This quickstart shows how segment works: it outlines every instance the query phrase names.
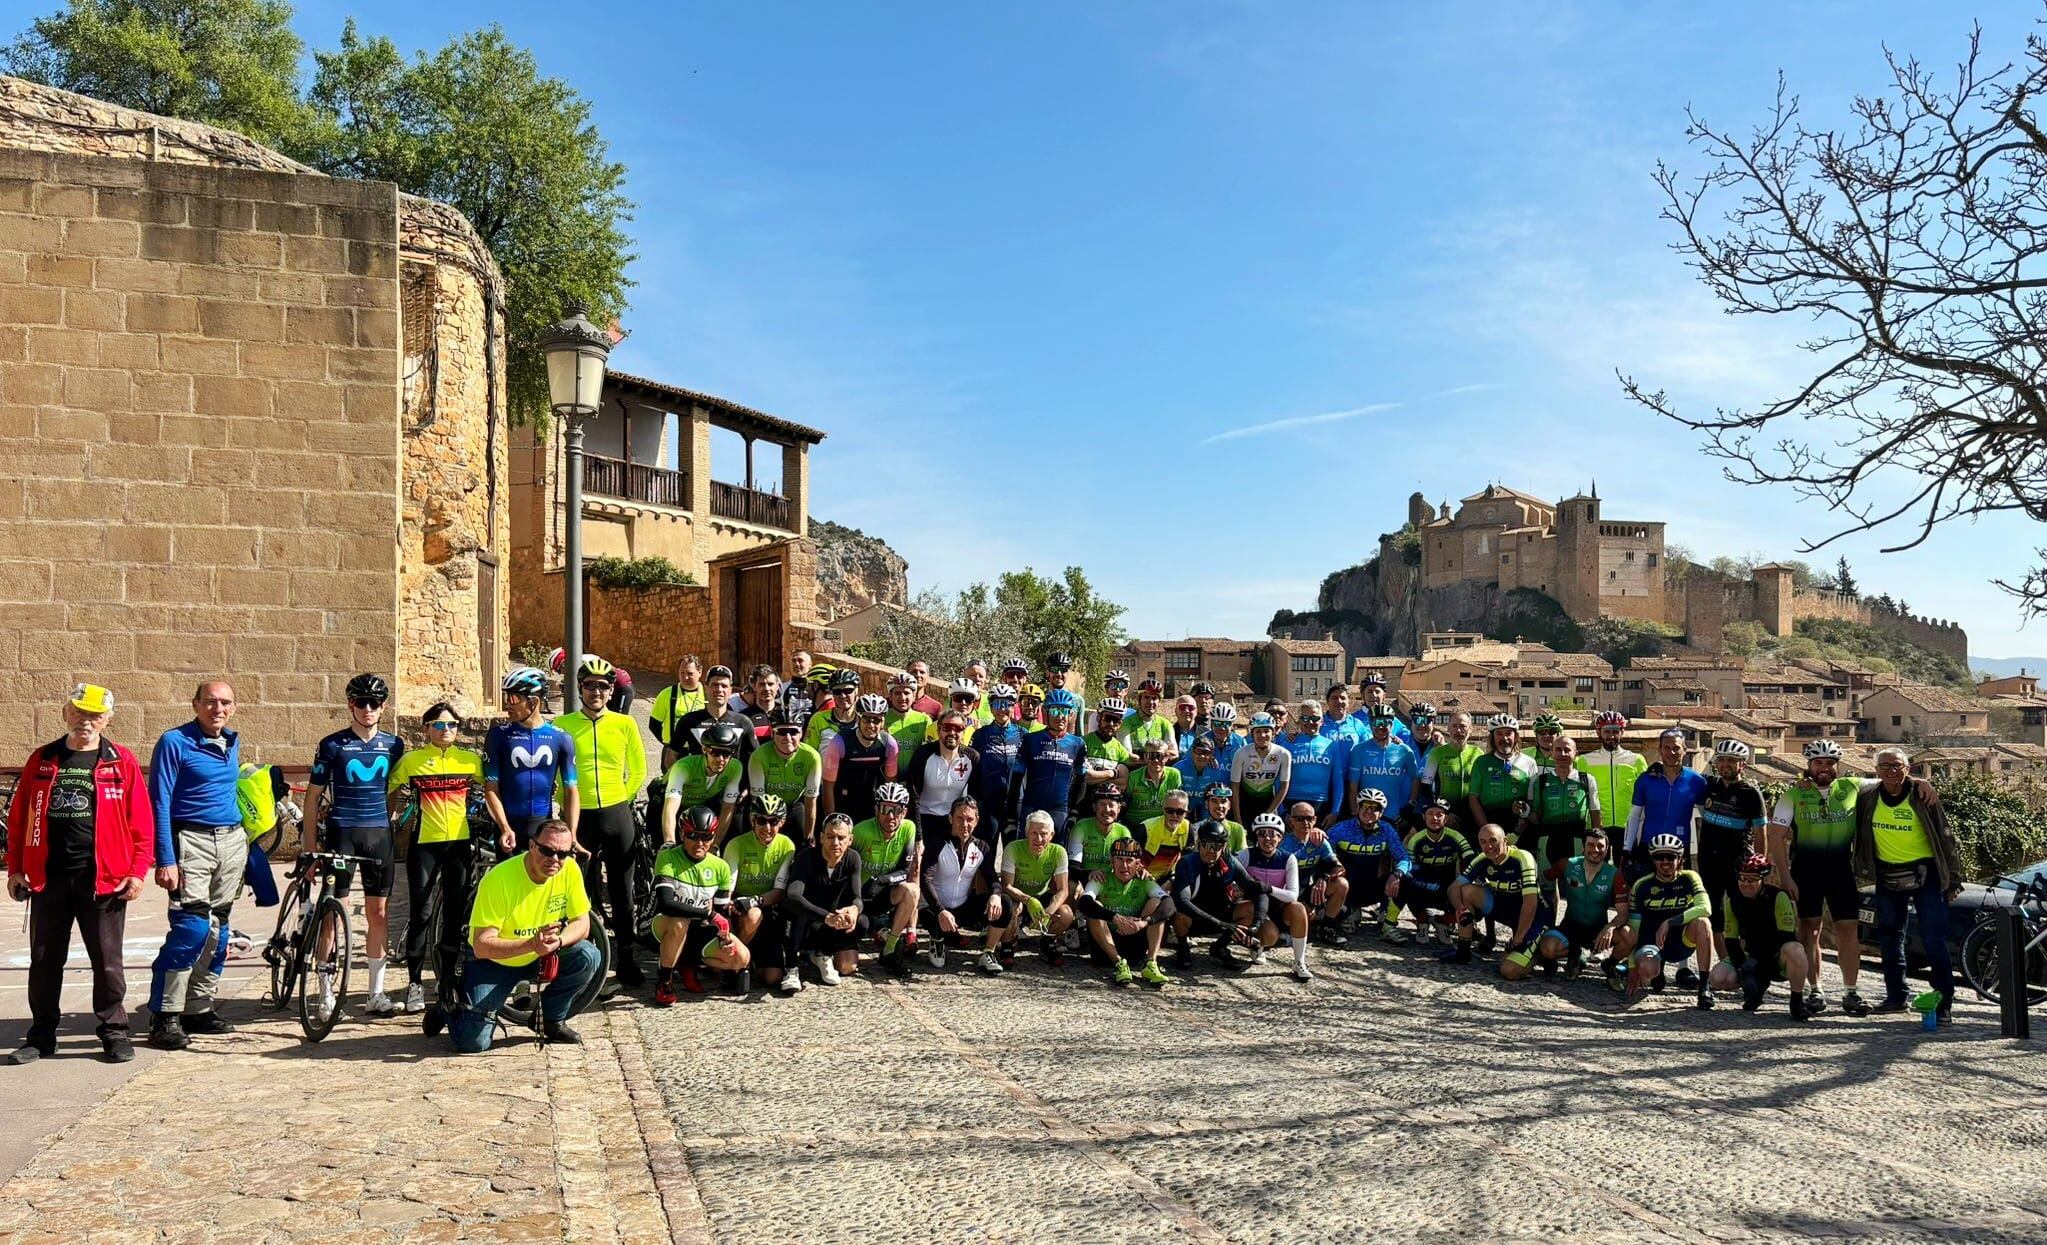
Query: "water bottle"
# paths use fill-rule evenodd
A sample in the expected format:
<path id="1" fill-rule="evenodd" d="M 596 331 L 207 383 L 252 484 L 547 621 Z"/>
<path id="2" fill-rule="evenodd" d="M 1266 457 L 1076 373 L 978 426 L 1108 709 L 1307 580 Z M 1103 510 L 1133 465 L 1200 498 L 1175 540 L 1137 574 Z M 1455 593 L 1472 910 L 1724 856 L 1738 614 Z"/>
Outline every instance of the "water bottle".
<path id="1" fill-rule="evenodd" d="M 1941 1000 L 1940 993 L 1930 990 L 1917 995 L 1912 1001 L 1912 1007 L 1920 1013 L 1922 1030 L 1929 1032 L 1936 1031 L 1939 1026 L 1938 1008 Z"/>

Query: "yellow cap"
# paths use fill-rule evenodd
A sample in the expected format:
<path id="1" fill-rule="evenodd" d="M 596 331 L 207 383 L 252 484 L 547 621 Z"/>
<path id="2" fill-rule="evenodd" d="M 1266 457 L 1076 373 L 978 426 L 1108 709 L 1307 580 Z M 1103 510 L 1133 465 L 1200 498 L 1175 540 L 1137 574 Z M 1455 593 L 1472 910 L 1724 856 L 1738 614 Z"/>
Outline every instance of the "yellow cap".
<path id="1" fill-rule="evenodd" d="M 70 694 L 70 704 L 88 714 L 102 714 L 111 712 L 114 706 L 114 696 L 107 688 L 87 683 L 78 683 Z"/>

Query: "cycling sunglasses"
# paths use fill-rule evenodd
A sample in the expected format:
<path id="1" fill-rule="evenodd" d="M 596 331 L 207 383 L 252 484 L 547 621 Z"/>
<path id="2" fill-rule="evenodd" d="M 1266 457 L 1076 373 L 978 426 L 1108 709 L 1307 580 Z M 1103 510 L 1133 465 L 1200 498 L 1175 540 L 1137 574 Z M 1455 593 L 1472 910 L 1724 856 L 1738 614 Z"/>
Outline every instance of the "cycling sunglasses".
<path id="1" fill-rule="evenodd" d="M 800 737 L 802 733 L 802 727 L 776 727 L 773 733 L 780 737 L 791 738 Z"/>
<path id="2" fill-rule="evenodd" d="M 552 849 L 538 843 L 534 843 L 532 848 L 548 858 L 559 860 L 565 860 L 574 855 L 574 849 Z"/>
<path id="3" fill-rule="evenodd" d="M 361 698 L 350 698 L 349 703 L 353 708 L 364 709 L 371 709 L 380 708 L 384 705 L 385 701 L 381 699 Z"/>
<path id="4" fill-rule="evenodd" d="M 693 831 L 682 836 L 687 840 L 694 842 L 714 842 L 717 837 L 716 832 L 699 832 Z"/>
<path id="5" fill-rule="evenodd" d="M 451 731 L 459 729 L 461 722 L 453 720 L 439 720 L 427 724 L 427 729 L 437 731 Z"/>

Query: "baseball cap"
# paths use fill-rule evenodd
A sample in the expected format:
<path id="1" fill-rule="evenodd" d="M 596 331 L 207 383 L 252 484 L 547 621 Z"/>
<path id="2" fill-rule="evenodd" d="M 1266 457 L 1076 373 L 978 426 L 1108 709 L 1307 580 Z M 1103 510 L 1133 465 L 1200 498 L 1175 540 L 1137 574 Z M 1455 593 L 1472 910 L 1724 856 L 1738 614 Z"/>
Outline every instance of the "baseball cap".
<path id="1" fill-rule="evenodd" d="M 114 697 L 110 690 L 102 686 L 81 682 L 74 686 L 69 697 L 69 703 L 83 712 L 90 714 L 101 714 L 111 712 L 114 707 Z"/>

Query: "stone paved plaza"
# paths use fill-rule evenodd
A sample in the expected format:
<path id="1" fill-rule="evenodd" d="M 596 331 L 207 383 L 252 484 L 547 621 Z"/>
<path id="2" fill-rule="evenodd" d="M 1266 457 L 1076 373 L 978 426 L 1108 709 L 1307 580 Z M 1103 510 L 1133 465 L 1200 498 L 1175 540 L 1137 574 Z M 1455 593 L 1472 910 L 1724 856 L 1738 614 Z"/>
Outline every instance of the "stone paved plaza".
<path id="1" fill-rule="evenodd" d="M 1779 990 L 1764 1013 L 1700 1012 L 1677 990 L 1627 1010 L 1599 982 L 1505 987 L 1480 970 L 1439 966 L 1425 950 L 1378 947 L 1317 955 L 1318 981 L 1302 987 L 1271 963 L 1238 977 L 1201 966 L 1159 994 L 1106 987 L 1074 958 L 1057 972 L 1028 959 L 998 981 L 957 966 L 904 985 L 862 980 L 784 1000 L 693 999 L 667 1012 L 635 1011 L 710 1230 L 718 1241 L 1139 1241 L 1754 1240 L 1785 1239 L 2047 1241 L 2047 1054 L 1999 1039 L 1993 1009 L 1965 1003 L 1951 1028 L 1928 1040 L 1911 1019 L 1826 1017 L 1794 1029 Z"/>

